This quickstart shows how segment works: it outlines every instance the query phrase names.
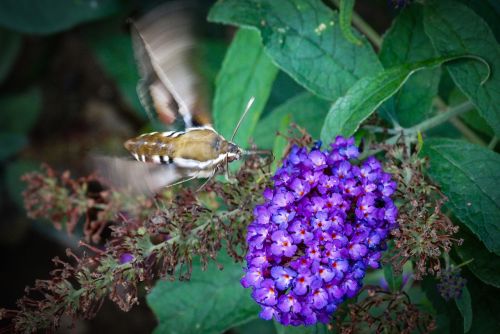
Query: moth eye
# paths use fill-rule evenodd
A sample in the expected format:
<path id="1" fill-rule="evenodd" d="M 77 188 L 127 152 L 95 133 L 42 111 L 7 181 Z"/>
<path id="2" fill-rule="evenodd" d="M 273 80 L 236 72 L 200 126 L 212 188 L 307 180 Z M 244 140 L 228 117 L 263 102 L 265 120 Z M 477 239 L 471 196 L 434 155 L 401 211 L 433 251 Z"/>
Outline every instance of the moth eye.
<path id="1" fill-rule="evenodd" d="M 236 145 L 232 143 L 229 143 L 228 151 L 231 153 L 238 153 L 239 151 L 239 147 Z"/>
<path id="2" fill-rule="evenodd" d="M 213 145 L 213 146 L 215 150 L 215 151 L 219 151 L 220 150 L 221 142 L 220 138 L 218 137 L 216 138 L 215 139 Z"/>

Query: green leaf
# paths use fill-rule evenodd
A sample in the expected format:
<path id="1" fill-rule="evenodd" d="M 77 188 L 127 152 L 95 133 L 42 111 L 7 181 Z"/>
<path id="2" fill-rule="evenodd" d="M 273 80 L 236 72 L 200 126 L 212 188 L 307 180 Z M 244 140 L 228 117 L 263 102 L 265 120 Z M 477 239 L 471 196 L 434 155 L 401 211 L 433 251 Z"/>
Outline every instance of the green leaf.
<path id="1" fill-rule="evenodd" d="M 288 100 L 300 94 L 305 92 L 306 90 L 294 80 L 290 76 L 284 72 L 280 70 L 273 84 L 272 90 L 264 111 L 261 116 L 261 119 L 268 116 L 269 113 Z M 255 130 L 257 131 L 259 127 Z"/>
<path id="2" fill-rule="evenodd" d="M 490 28 L 493 32 L 497 40 L 500 41 L 500 24 L 498 24 L 500 21 L 500 2 L 497 0 L 458 0 L 465 4 L 485 20 L 488 24 Z"/>
<path id="3" fill-rule="evenodd" d="M 389 31 L 385 34 L 380 54 L 380 59 L 385 68 L 389 68 L 407 63 L 412 63 L 436 57 L 436 53 L 429 39 L 425 34 L 422 20 L 423 16 L 422 6 L 414 4 L 403 11 L 394 21 Z M 431 69 L 426 69 L 414 74 L 393 97 L 382 106 L 384 111 L 391 118 L 396 119 L 404 128 L 420 123 L 432 114 L 432 100 L 437 94 L 441 72 L 440 67 Z"/>
<path id="4" fill-rule="evenodd" d="M 355 0 L 340 0 L 339 13 L 339 17 L 340 27 L 343 34 L 346 39 L 352 43 L 358 45 L 362 45 L 362 40 L 357 37 L 353 32 L 351 28 L 352 15 L 354 8 Z"/>
<path id="5" fill-rule="evenodd" d="M 439 53 L 444 56 L 463 54 L 470 54 L 478 56 L 489 64 L 492 71 L 488 79 L 482 85 L 486 70 L 480 63 L 469 60 L 448 64 L 447 68 L 455 83 L 470 100 L 475 104 L 483 118 L 488 122 L 495 132 L 496 136 L 500 136 L 500 114 L 497 109 L 500 104 L 500 48 L 492 32 L 483 19 L 463 4 L 446 0 L 440 0 L 424 5 L 424 27 L 434 46 Z"/>
<path id="6" fill-rule="evenodd" d="M 466 333 L 470 330 L 472 323 L 473 313 L 472 315 L 471 297 L 469 291 L 466 286 L 462 289 L 461 297 L 455 299 L 456 304 L 463 318 L 464 328 L 464 333 Z"/>
<path id="7" fill-rule="evenodd" d="M 270 334 L 276 334 L 274 323 L 271 321 L 264 320 L 259 318 L 246 323 L 237 327 L 231 329 L 225 333 L 240 334 L 253 334 L 257 333 Z"/>
<path id="8" fill-rule="evenodd" d="M 155 287 L 147 298 L 147 302 L 157 317 L 159 323 L 154 333 L 164 333 L 189 334 L 193 333 L 216 334 L 221 333 L 228 329 L 256 318 L 261 308 L 250 298 L 250 291 L 242 287 L 239 281 L 243 274 L 242 265 L 233 263 L 227 255 L 219 254 L 218 261 L 224 265 L 224 270 L 219 270 L 214 263 L 210 263 L 206 271 L 202 271 L 198 263 L 194 264 L 191 280 L 182 282 L 158 281 Z"/>
<path id="9" fill-rule="evenodd" d="M 500 317 L 498 316 L 500 313 L 500 294 L 499 290 L 487 285 L 483 284 L 472 276 L 466 276 L 468 283 L 468 289 L 469 289 L 472 301 L 472 311 L 474 315 L 474 320 L 472 323 L 472 327 L 469 333 L 474 334 L 498 334 L 500 326 Z"/>
<path id="10" fill-rule="evenodd" d="M 274 171 L 275 172 L 283 157 L 284 152 L 287 145 L 287 139 L 283 135 L 279 136 L 275 136 L 275 140 L 273 150 L 274 159 L 271 166 L 271 171 L 274 175 Z M 279 132 L 282 134 L 286 134 L 291 122 L 291 115 L 287 113 L 282 119 L 279 124 Z"/>
<path id="11" fill-rule="evenodd" d="M 102 0 L 98 1 L 84 0 L 80 1 L 70 0 L 2 0 L 0 3 L 0 25 L 16 31 L 31 34 L 48 34 L 68 29 L 81 23 L 94 20 L 108 16 L 118 11 L 121 5 L 119 0 Z"/>
<path id="12" fill-rule="evenodd" d="M 393 291 L 399 291 L 401 287 L 403 279 L 402 280 L 402 275 L 396 275 L 391 265 L 390 264 L 386 265 L 385 265 L 383 269 L 384 273 L 384 277 L 387 283 L 390 290 Z"/>
<path id="13" fill-rule="evenodd" d="M 274 324 L 275 324 L 276 332 L 278 334 L 325 334 L 329 333 L 327 326 L 321 323 L 317 323 L 316 325 L 306 326 L 284 326 L 275 321 Z"/>
<path id="14" fill-rule="evenodd" d="M 441 334 L 459 333 L 463 331 L 463 327 L 462 325 L 463 321 L 460 313 L 450 302 L 446 302 L 439 293 L 437 287 L 437 280 L 431 276 L 427 276 L 422 280 L 421 285 L 422 289 L 425 293 L 429 301 L 431 302 L 434 309 L 434 315 L 437 327 L 433 333 L 443 333 Z"/>
<path id="15" fill-rule="evenodd" d="M 460 115 L 460 119 L 461 119 L 469 126 L 473 129 L 490 137 L 493 137 L 493 131 L 486 121 L 481 117 L 476 109 L 470 111 Z M 467 101 L 467 97 L 461 93 L 461 92 L 458 88 L 454 88 L 449 95 L 449 106 L 453 106 L 458 105 Z"/>
<path id="16" fill-rule="evenodd" d="M 129 34 L 114 30 L 115 26 L 106 22 L 102 24 L 95 25 L 85 31 L 85 35 L 86 39 L 92 48 L 97 58 L 103 69 L 115 82 L 123 98 L 142 119 L 147 119 L 147 115 L 143 109 L 136 91 L 136 86 L 139 79 L 136 62 L 134 57 L 131 38 Z"/>
<path id="17" fill-rule="evenodd" d="M 500 288 L 500 272 L 498 265 L 500 262 L 500 256 L 488 251 L 478 239 L 464 229 L 460 229 L 460 236 L 465 242 L 461 245 L 454 248 L 463 261 L 474 260 L 466 266 L 467 268 L 482 281 L 497 288 Z"/>
<path id="18" fill-rule="evenodd" d="M 364 78 L 360 80 L 353 86 L 349 90 L 346 95 L 338 99 L 331 108 L 327 116 L 321 132 L 321 139 L 326 143 L 330 143 L 337 135 L 350 136 L 354 134 L 362 122 L 372 114 L 382 103 L 395 94 L 413 73 L 425 69 L 429 69 L 439 65 L 446 61 L 457 59 L 458 57 L 450 57 L 446 58 L 437 58 L 410 64 L 405 64 L 383 71 L 376 75 Z"/>
<path id="19" fill-rule="evenodd" d="M 197 47 L 199 57 L 197 56 L 195 60 L 196 61 L 195 66 L 199 71 L 201 76 L 207 84 L 208 91 L 210 99 L 208 100 L 212 101 L 215 89 L 215 84 L 217 75 L 221 67 L 228 46 L 226 42 L 218 39 L 202 39 L 199 43 Z"/>
<path id="20" fill-rule="evenodd" d="M 1 44 L 0 53 L 0 83 L 2 83 L 5 78 L 8 74 L 13 64 L 20 49 L 22 39 L 20 34 L 0 28 L 0 46 Z"/>
<path id="21" fill-rule="evenodd" d="M 216 88 L 213 106 L 213 113 L 214 125 L 218 132 L 229 140 L 240 118 L 251 98 L 255 98 L 254 102 L 242 123 L 235 138 L 234 142 L 243 147 L 248 146 L 248 141 L 253 133 L 270 93 L 272 85 L 278 71 L 264 52 L 258 32 L 247 29 L 240 29 L 236 35 L 227 52 L 216 82 Z"/>
<path id="22" fill-rule="evenodd" d="M 40 90 L 38 87 L 34 87 L 20 94 L 14 95 L 8 95 L 0 98 L 0 130 L 14 132 L 22 134 L 30 131 L 38 118 L 42 105 L 42 98 Z"/>
<path id="23" fill-rule="evenodd" d="M 280 121 L 287 115 L 291 116 L 291 122 L 295 123 L 304 128 L 310 133 L 313 138 L 319 138 L 320 130 L 320 124 L 322 124 L 330 106 L 331 102 L 318 98 L 310 93 L 306 92 L 290 99 L 275 109 L 266 117 L 260 120 L 255 132 L 255 141 L 259 148 L 271 148 L 279 126 Z"/>
<path id="24" fill-rule="evenodd" d="M 498 183 L 500 176 L 500 155 L 489 150 L 463 141 L 444 139 L 432 139 L 425 142 L 421 154 L 429 157 L 430 161 L 429 175 L 440 185 L 442 191 L 449 199 L 448 205 L 458 219 L 470 229 L 485 245 L 489 251 L 500 254 L 500 194 Z"/>
<path id="25" fill-rule="evenodd" d="M 0 132 L 0 162 L 6 160 L 24 148 L 27 144 L 27 139 L 25 135 L 21 134 L 4 132 Z"/>
<path id="26" fill-rule="evenodd" d="M 340 28 L 338 13 L 325 6 L 320 0 L 226 0 L 217 2 L 212 8 L 207 19 L 211 21 L 257 28 L 261 33 L 266 51 L 277 65 L 303 86 L 320 97 L 333 100 L 344 94 L 359 78 L 376 73 L 382 69 L 374 51 L 366 40 L 362 46 L 355 45 L 345 39 Z M 355 33 L 358 37 L 364 40 L 359 34 Z"/>

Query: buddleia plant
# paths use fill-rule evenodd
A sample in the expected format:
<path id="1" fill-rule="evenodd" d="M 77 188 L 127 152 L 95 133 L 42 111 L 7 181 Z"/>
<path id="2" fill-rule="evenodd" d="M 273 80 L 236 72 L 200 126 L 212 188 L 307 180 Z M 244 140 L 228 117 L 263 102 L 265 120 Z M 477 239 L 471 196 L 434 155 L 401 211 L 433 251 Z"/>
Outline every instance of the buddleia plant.
<path id="1" fill-rule="evenodd" d="M 107 297 L 127 312 L 144 297 L 158 320 L 157 333 L 200 333 L 244 332 L 264 328 L 270 332 L 392 333 L 463 332 L 498 333 L 498 263 L 500 252 L 499 166 L 498 141 L 500 134 L 500 48 L 498 44 L 498 5 L 493 1 L 386 1 L 377 4 L 350 0 L 221 0 L 214 3 L 208 14 L 208 22 L 231 26 L 231 41 L 216 78 L 212 107 L 213 128 L 224 138 L 230 138 L 250 98 L 255 100 L 233 141 L 247 152 L 260 152 L 222 169 L 204 185 L 196 180 L 167 188 L 151 196 L 130 194 L 110 186 L 98 174 L 77 179 L 50 170 L 26 175 L 25 205 L 30 216 L 51 221 L 56 227 L 72 232 L 84 216 L 86 230 L 81 244 L 82 256 L 70 249 L 67 260 L 55 259 L 56 267 L 48 280 L 37 281 L 18 302 L 18 309 L 1 311 L 12 331 L 23 332 L 58 328 L 63 318 L 93 318 Z M 395 19 L 382 35 L 358 13 L 367 7 L 375 6 Z M 103 236 L 104 226 L 112 232 Z M 268 149 L 273 155 L 259 154 Z"/>

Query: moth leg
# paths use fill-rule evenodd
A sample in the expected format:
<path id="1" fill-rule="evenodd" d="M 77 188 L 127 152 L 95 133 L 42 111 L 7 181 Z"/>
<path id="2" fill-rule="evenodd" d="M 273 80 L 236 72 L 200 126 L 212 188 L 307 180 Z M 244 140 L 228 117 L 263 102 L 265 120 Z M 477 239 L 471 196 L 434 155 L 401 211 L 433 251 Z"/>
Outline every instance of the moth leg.
<path id="1" fill-rule="evenodd" d="M 192 180 L 196 178 L 197 178 L 197 174 L 194 175 L 188 178 L 186 178 L 172 184 L 170 184 L 164 187 L 164 188 L 168 188 L 187 182 Z"/>
<path id="2" fill-rule="evenodd" d="M 212 179 L 215 175 L 217 171 L 217 167 L 216 169 L 214 169 L 212 173 L 208 177 L 204 183 L 196 190 L 196 192 L 200 192 L 208 183 L 208 182 L 212 180 Z"/>

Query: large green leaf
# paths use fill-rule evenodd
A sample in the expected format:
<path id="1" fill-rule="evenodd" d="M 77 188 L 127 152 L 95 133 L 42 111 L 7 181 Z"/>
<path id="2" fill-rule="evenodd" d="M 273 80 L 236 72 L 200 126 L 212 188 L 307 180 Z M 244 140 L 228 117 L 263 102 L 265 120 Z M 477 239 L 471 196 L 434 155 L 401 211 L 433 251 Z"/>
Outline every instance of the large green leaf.
<path id="1" fill-rule="evenodd" d="M 0 25 L 16 31 L 32 34 L 47 34 L 65 30 L 83 22 L 99 19 L 115 13 L 120 8 L 120 0 L 39 0 L 35 1 L 29 0 L 2 0 L 0 3 Z"/>
<path id="2" fill-rule="evenodd" d="M 464 223 L 485 245 L 489 251 L 500 254 L 500 189 L 497 184 L 500 177 L 500 155 L 487 149 L 463 141 L 446 139 L 433 139 L 425 142 L 421 153 L 430 159 L 429 175 L 441 186 L 442 191 L 449 199 L 449 206 L 458 219 Z"/>
<path id="3" fill-rule="evenodd" d="M 313 138 L 319 138 L 321 126 L 331 104 L 331 102 L 316 97 L 310 93 L 306 92 L 290 99 L 275 109 L 266 117 L 260 120 L 255 132 L 255 143 L 262 148 L 272 148 L 277 130 L 281 120 L 287 115 L 291 115 L 291 121 L 304 128 L 311 134 Z"/>
<path id="4" fill-rule="evenodd" d="M 470 233 L 464 230 L 460 230 L 460 236 L 465 242 L 461 245 L 454 248 L 463 261 L 467 261 L 472 260 L 472 262 L 467 265 L 468 269 L 482 281 L 495 287 L 500 289 L 500 272 L 499 268 L 500 260 L 500 256 L 488 251 L 480 241 Z"/>
<path id="5" fill-rule="evenodd" d="M 21 38 L 20 34 L 0 28 L 0 84 L 4 80 L 8 73 L 19 51 L 21 44 Z"/>
<path id="6" fill-rule="evenodd" d="M 274 159 L 271 165 L 271 173 L 275 174 L 274 173 L 279 165 L 280 165 L 286 149 L 287 145 L 287 140 L 284 136 L 287 132 L 290 126 L 291 120 L 291 115 L 287 113 L 279 123 L 279 132 L 283 135 L 275 136 L 275 140 L 272 151 L 273 153 Z"/>
<path id="7" fill-rule="evenodd" d="M 330 143 L 337 135 L 350 136 L 354 134 L 364 120 L 368 117 L 384 102 L 396 93 L 412 74 L 418 71 L 432 68 L 439 65 L 444 62 L 456 59 L 454 56 L 449 58 L 439 58 L 408 64 L 404 64 L 384 71 L 378 74 L 361 79 L 353 86 L 349 90 L 346 95 L 338 99 L 331 108 L 327 116 L 321 132 L 321 139 L 326 143 Z"/>
<path id="8" fill-rule="evenodd" d="M 243 121 L 236 136 L 234 141 L 243 147 L 248 146 L 248 141 L 254 130 L 271 91 L 272 84 L 278 71 L 264 51 L 258 32 L 242 28 L 238 32 L 227 52 L 217 79 L 213 108 L 214 126 L 222 135 L 229 139 L 251 98 L 255 98 L 253 105 Z"/>
<path id="9" fill-rule="evenodd" d="M 277 76 L 273 84 L 272 90 L 264 111 L 261 116 L 261 118 L 266 117 L 269 113 L 288 100 L 300 94 L 305 92 L 304 87 L 300 85 L 287 74 L 283 71 L 279 71 Z M 259 129 L 257 127 L 256 131 Z"/>
<path id="10" fill-rule="evenodd" d="M 20 94 L 14 95 L 8 95 L 0 98 L 0 130 L 9 131 L 19 133 L 25 133 L 31 130 L 37 119 L 41 110 L 42 104 L 42 98 L 41 93 L 38 87 L 32 88 Z"/>
<path id="11" fill-rule="evenodd" d="M 465 4 L 473 10 L 479 15 L 486 21 L 496 37 L 497 41 L 500 41 L 500 2 L 497 0 L 458 0 Z"/>
<path id="12" fill-rule="evenodd" d="M 498 334 L 500 327 L 500 317 L 498 316 L 500 313 L 500 290 L 494 288 L 483 284 L 472 276 L 470 275 L 466 277 L 468 282 L 467 284 L 472 300 L 472 311 L 474 315 L 471 329 L 470 329 L 469 333 L 474 334 Z"/>
<path id="13" fill-rule="evenodd" d="M 278 334 L 325 334 L 330 333 L 328 330 L 326 325 L 321 323 L 318 323 L 314 325 L 308 326 L 284 326 L 280 324 L 275 321 L 274 324 L 275 324 L 276 332 Z"/>
<path id="14" fill-rule="evenodd" d="M 439 293 L 437 287 L 438 282 L 433 276 L 426 276 L 420 284 L 427 298 L 431 303 L 434 310 L 433 315 L 435 319 L 437 328 L 433 333 L 443 334 L 458 333 L 463 333 L 463 320 L 456 306 L 455 308 L 451 302 L 446 302 Z"/>
<path id="15" fill-rule="evenodd" d="M 243 274 L 241 264 L 236 264 L 226 255 L 220 254 L 217 260 L 224 265 L 224 270 L 219 270 L 212 262 L 206 271 L 202 271 L 199 264 L 194 264 L 191 280 L 182 282 L 159 281 L 147 298 L 147 302 L 156 315 L 159 323 L 154 333 L 185 334 L 201 333 L 206 334 L 219 334 L 232 327 L 239 325 L 256 318 L 259 312 L 259 306 L 251 299 L 249 290 L 242 287 L 239 281 Z"/>
<path id="16" fill-rule="evenodd" d="M 372 48 L 366 40 L 356 33 L 364 42 L 361 46 L 356 45 L 345 39 L 340 28 L 338 14 L 327 7 L 319 0 L 226 0 L 217 2 L 212 8 L 208 17 L 210 21 L 253 27 L 258 29 L 261 33 L 266 51 L 277 65 L 298 82 L 312 92 L 327 99 L 334 100 L 345 93 L 359 78 L 376 73 L 381 70 L 381 66 Z"/>
<path id="17" fill-rule="evenodd" d="M 399 291 L 401 288 L 403 282 L 403 278 L 402 274 L 399 273 L 399 274 L 394 271 L 392 265 L 388 265 L 384 266 L 383 270 L 384 274 L 384 277 L 391 292 L 392 291 Z"/>
<path id="18" fill-rule="evenodd" d="M 233 328 L 225 333 L 238 334 L 253 334 L 257 333 L 266 334 L 277 334 L 273 321 L 269 321 L 258 318 L 258 319 L 253 320 L 237 327 Z"/>
<path id="19" fill-rule="evenodd" d="M 472 312 L 471 297 L 469 291 L 466 286 L 462 289 L 461 297 L 455 299 L 456 304 L 463 318 L 464 329 L 464 333 L 467 333 L 470 329 L 472 325 L 473 314 Z"/>
<path id="20" fill-rule="evenodd" d="M 446 0 L 439 0 L 426 5 L 424 11 L 424 27 L 434 46 L 441 55 L 472 54 L 484 59 L 490 66 L 492 72 L 488 79 L 483 83 L 486 73 L 485 67 L 481 64 L 471 60 L 448 64 L 447 67 L 455 83 L 476 106 L 481 114 L 494 130 L 496 135 L 500 137 L 500 114 L 497 109 L 500 104 L 500 48 L 492 32 L 484 20 L 463 4 Z"/>
<path id="21" fill-rule="evenodd" d="M 422 19 L 423 15 L 422 6 L 418 4 L 414 4 L 403 11 L 395 20 L 389 30 L 385 35 L 380 54 L 380 59 L 385 68 L 389 68 L 407 63 L 412 63 L 436 57 L 436 53 L 429 39 L 425 34 Z M 383 109 L 391 118 L 395 118 L 403 127 L 408 127 L 416 124 L 426 119 L 432 112 L 431 104 L 433 99 L 437 94 L 441 72 L 440 68 L 424 69 L 412 76 L 394 96 L 383 105 Z"/>

